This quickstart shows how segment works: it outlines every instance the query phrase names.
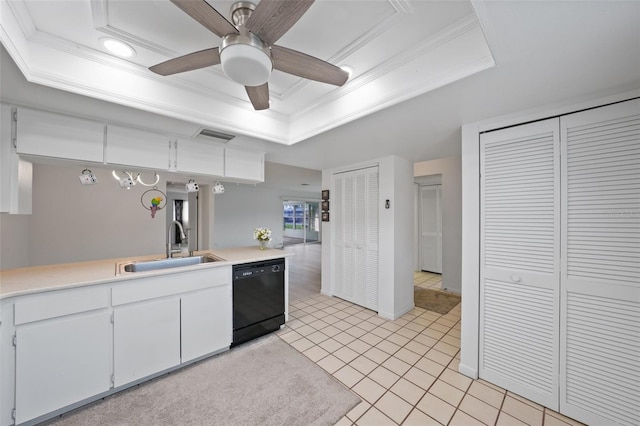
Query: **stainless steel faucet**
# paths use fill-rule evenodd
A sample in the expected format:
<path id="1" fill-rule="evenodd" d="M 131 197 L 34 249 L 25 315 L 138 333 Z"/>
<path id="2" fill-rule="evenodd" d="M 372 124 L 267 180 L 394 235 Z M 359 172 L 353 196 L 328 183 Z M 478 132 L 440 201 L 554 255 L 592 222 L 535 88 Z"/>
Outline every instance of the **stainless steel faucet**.
<path id="1" fill-rule="evenodd" d="M 180 245 L 186 237 L 182 225 L 179 221 L 175 220 L 169 224 L 167 234 L 167 246 L 166 250 L 167 258 L 171 258 L 173 253 L 177 253 L 181 251 L 180 249 L 171 249 L 171 233 L 172 225 L 177 225 L 180 231 Z"/>

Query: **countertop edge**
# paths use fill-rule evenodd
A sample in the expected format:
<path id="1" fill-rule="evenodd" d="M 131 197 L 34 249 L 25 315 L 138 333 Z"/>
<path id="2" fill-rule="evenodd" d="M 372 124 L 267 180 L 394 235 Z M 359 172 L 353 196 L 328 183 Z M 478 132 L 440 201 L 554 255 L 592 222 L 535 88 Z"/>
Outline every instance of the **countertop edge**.
<path id="1" fill-rule="evenodd" d="M 162 255 L 150 255 L 62 264 L 45 265 L 6 270 L 0 270 L 0 301 L 9 298 L 66 289 L 77 288 L 109 283 L 114 283 L 146 277 L 181 273 L 196 270 L 225 267 L 240 264 L 293 256 L 294 252 L 280 249 L 269 249 L 262 251 L 255 247 L 240 247 L 224 249 L 202 250 L 193 253 L 197 255 L 211 254 L 225 260 L 215 262 L 144 272 L 116 274 L 117 264 L 125 262 L 149 260 L 166 257 Z"/>

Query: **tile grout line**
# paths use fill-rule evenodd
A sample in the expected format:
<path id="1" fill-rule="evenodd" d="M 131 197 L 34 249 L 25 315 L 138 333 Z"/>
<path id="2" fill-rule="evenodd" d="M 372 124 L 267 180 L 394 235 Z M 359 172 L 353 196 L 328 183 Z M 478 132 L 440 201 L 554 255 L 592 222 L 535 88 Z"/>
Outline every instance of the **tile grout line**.
<path id="1" fill-rule="evenodd" d="M 412 331 L 416 333 L 412 338 L 407 338 L 406 336 L 402 336 L 408 339 L 403 345 L 400 345 L 387 339 L 387 338 L 395 333 L 395 331 L 383 338 L 381 337 L 381 341 L 387 341 L 399 347 L 397 350 L 390 354 L 388 352 L 384 351 L 387 356 L 386 360 L 392 357 L 396 354 L 403 348 L 418 356 L 423 357 L 432 350 L 434 350 L 447 356 L 450 356 L 451 358 L 447 365 L 443 365 L 443 369 L 430 386 L 426 389 L 410 381 L 408 381 L 421 389 L 425 391 L 425 396 L 433 386 L 438 380 L 440 377 L 446 370 L 452 362 L 457 359 L 456 357 L 460 351 L 458 346 L 456 353 L 452 355 L 442 352 L 435 348 L 438 342 L 448 343 L 441 340 L 448 335 L 460 322 L 460 320 L 456 320 L 452 325 L 448 326 L 437 322 L 441 319 L 448 314 L 441 314 L 435 319 L 431 320 L 430 324 L 427 326 L 414 322 L 416 319 L 421 318 L 424 313 L 429 312 L 434 312 L 421 308 L 417 308 L 424 311 L 417 315 L 410 313 L 416 309 L 415 307 L 414 309 L 406 314 L 405 315 L 409 314 L 414 317 L 410 320 L 406 320 L 408 321 L 402 326 L 400 326 L 400 329 L 405 328 L 405 327 Z M 435 339 L 435 343 L 429 347 L 428 351 L 423 355 L 415 352 L 409 348 L 406 347 L 406 345 L 413 341 L 419 335 L 425 330 L 429 328 L 432 324 L 437 324 L 447 328 L 448 329 L 445 333 L 439 330 L 435 330 L 443 334 L 437 340 Z M 416 407 L 421 399 L 425 397 L 423 396 L 417 403 L 413 404 L 391 390 L 392 387 L 402 378 L 404 378 L 404 374 L 410 370 L 409 368 L 402 376 L 390 370 L 384 366 L 382 364 L 368 358 L 364 353 L 360 353 L 356 351 L 353 351 L 359 354 L 357 356 L 363 356 L 377 364 L 377 367 L 373 369 L 370 373 L 365 375 L 359 380 L 352 385 L 349 389 L 352 389 L 366 377 L 368 377 L 371 372 L 376 370 L 378 366 L 385 369 L 398 376 L 398 378 L 388 387 L 378 382 L 372 378 L 368 378 L 372 381 L 385 389 L 385 392 L 370 406 L 375 408 L 375 404 L 388 392 L 390 392 L 411 406 L 412 410 L 408 411 L 410 412 L 401 420 L 404 421 L 408 417 L 413 409 L 417 409 L 421 412 L 423 411 Z M 373 323 L 368 320 L 376 314 L 368 315 L 368 318 L 364 319 L 359 316 L 360 321 L 352 324 L 350 323 L 352 327 L 357 327 L 361 329 L 363 328 L 358 327 L 358 324 L 362 324 L 364 322 L 368 322 L 376 327 L 368 332 L 371 333 L 378 328 L 384 328 L 383 325 L 387 323 L 393 323 L 395 320 L 386 320 L 382 323 L 378 325 Z M 412 363 L 407 362 L 401 358 L 395 357 L 401 361 L 412 367 L 418 368 L 420 371 L 425 371 L 415 366 L 421 358 L 416 361 Z M 422 330 L 418 332 L 405 326 L 412 323 L 417 324 Z M 329 352 L 323 357 L 314 362 L 318 363 L 319 361 L 336 352 L 338 350 L 337 348 L 334 352 Z M 363 307 L 363 309 L 359 309 L 356 313 L 352 314 L 352 316 L 357 316 L 357 314 L 366 311 L 371 311 Z M 351 362 L 358 357 L 351 360 L 337 370 L 335 371 L 339 371 L 346 366 L 350 366 Z M 334 377 L 344 385 L 346 386 L 346 384 L 336 377 L 335 377 L 335 373 L 329 373 Z M 363 336 L 357 337 L 350 335 L 354 338 L 354 342 L 356 340 L 363 341 L 359 338 Z M 356 421 L 366 414 L 366 413 L 370 408 L 368 410 L 361 414 L 362 415 L 355 420 Z M 470 385 L 464 393 L 466 397 L 467 392 L 470 387 Z M 459 405 L 461 404 L 462 399 L 455 408 L 457 410 Z M 437 395 L 430 394 L 439 399 L 441 399 Z M 317 331 L 323 334 L 321 330 L 316 329 L 312 327 Z M 317 344 L 313 342 L 315 346 L 319 346 L 321 342 Z M 352 368 L 362 374 L 362 372 L 358 370 L 353 367 Z M 448 384 L 448 385 L 453 386 L 444 380 L 442 381 Z M 325 335 L 328 339 L 333 337 Z M 376 347 L 380 342 L 377 344 L 370 347 Z M 426 346 L 419 342 L 415 342 L 422 345 L 426 347 Z M 343 332 L 349 334 L 345 329 Z M 386 417 L 387 417 L 385 413 L 381 412 Z M 348 308 L 342 308 L 343 311 Z M 348 344 L 342 346 L 347 346 L 353 341 Z M 430 374 L 426 370 L 425 373 Z M 365 399 L 368 404 L 370 402 Z M 438 364 L 440 364 L 436 361 L 433 361 Z M 304 323 L 308 325 L 310 323 Z M 345 361 L 339 358 L 341 361 Z M 328 313 L 327 313 L 329 315 L 333 315 Z M 306 350 L 313 349 L 310 348 Z M 450 404 L 445 401 L 445 403 Z M 391 331 L 386 329 L 384 330 Z M 363 331 L 367 332 L 366 330 Z M 454 371 L 456 370 L 451 369 Z M 366 343 L 368 342 L 363 342 Z M 469 413 L 464 413 L 467 414 Z"/>

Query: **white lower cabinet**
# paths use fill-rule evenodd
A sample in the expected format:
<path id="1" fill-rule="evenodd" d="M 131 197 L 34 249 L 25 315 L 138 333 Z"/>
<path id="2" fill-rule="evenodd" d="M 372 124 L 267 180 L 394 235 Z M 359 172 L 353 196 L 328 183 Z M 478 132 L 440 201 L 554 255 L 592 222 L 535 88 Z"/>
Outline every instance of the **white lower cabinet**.
<path id="1" fill-rule="evenodd" d="M 231 303 L 226 303 L 232 299 L 231 286 L 225 285 L 204 290 L 182 296 L 181 301 L 181 346 L 183 363 L 230 346 L 232 338 L 232 318 Z"/>
<path id="2" fill-rule="evenodd" d="M 167 299 L 136 303 L 114 309 L 114 381 L 116 387 L 129 383 L 180 364 L 180 300 L 176 298 Z"/>
<path id="3" fill-rule="evenodd" d="M 144 277 L 104 284 L 7 298 L 0 301 L 0 342 L 0 426 L 45 420 L 82 402 L 106 395 L 118 388 L 153 376 L 198 358 L 229 349 L 232 337 L 232 311 L 231 266 L 197 269 L 178 273 Z"/>
<path id="4" fill-rule="evenodd" d="M 17 425 L 24 422 L 109 390 L 111 386 L 111 325 L 109 312 L 105 310 L 100 312 L 75 315 L 22 325 L 16 328 L 16 383 L 15 412 Z"/>

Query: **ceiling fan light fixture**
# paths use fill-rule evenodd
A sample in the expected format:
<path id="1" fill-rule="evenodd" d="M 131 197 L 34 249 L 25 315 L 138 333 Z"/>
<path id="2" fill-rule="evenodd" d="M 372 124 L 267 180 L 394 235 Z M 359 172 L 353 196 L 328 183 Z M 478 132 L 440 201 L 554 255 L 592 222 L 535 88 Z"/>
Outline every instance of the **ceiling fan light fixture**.
<path id="1" fill-rule="evenodd" d="M 348 65 L 343 65 L 339 66 L 339 68 L 348 73 L 348 74 L 350 78 L 354 71 L 353 67 L 352 67 Z"/>
<path id="2" fill-rule="evenodd" d="M 270 50 L 256 37 L 237 34 L 225 36 L 221 47 L 220 54 L 221 65 L 224 72 L 229 78 L 236 82 L 245 86 L 261 86 L 269 80 L 273 66 L 270 55 Z"/>

